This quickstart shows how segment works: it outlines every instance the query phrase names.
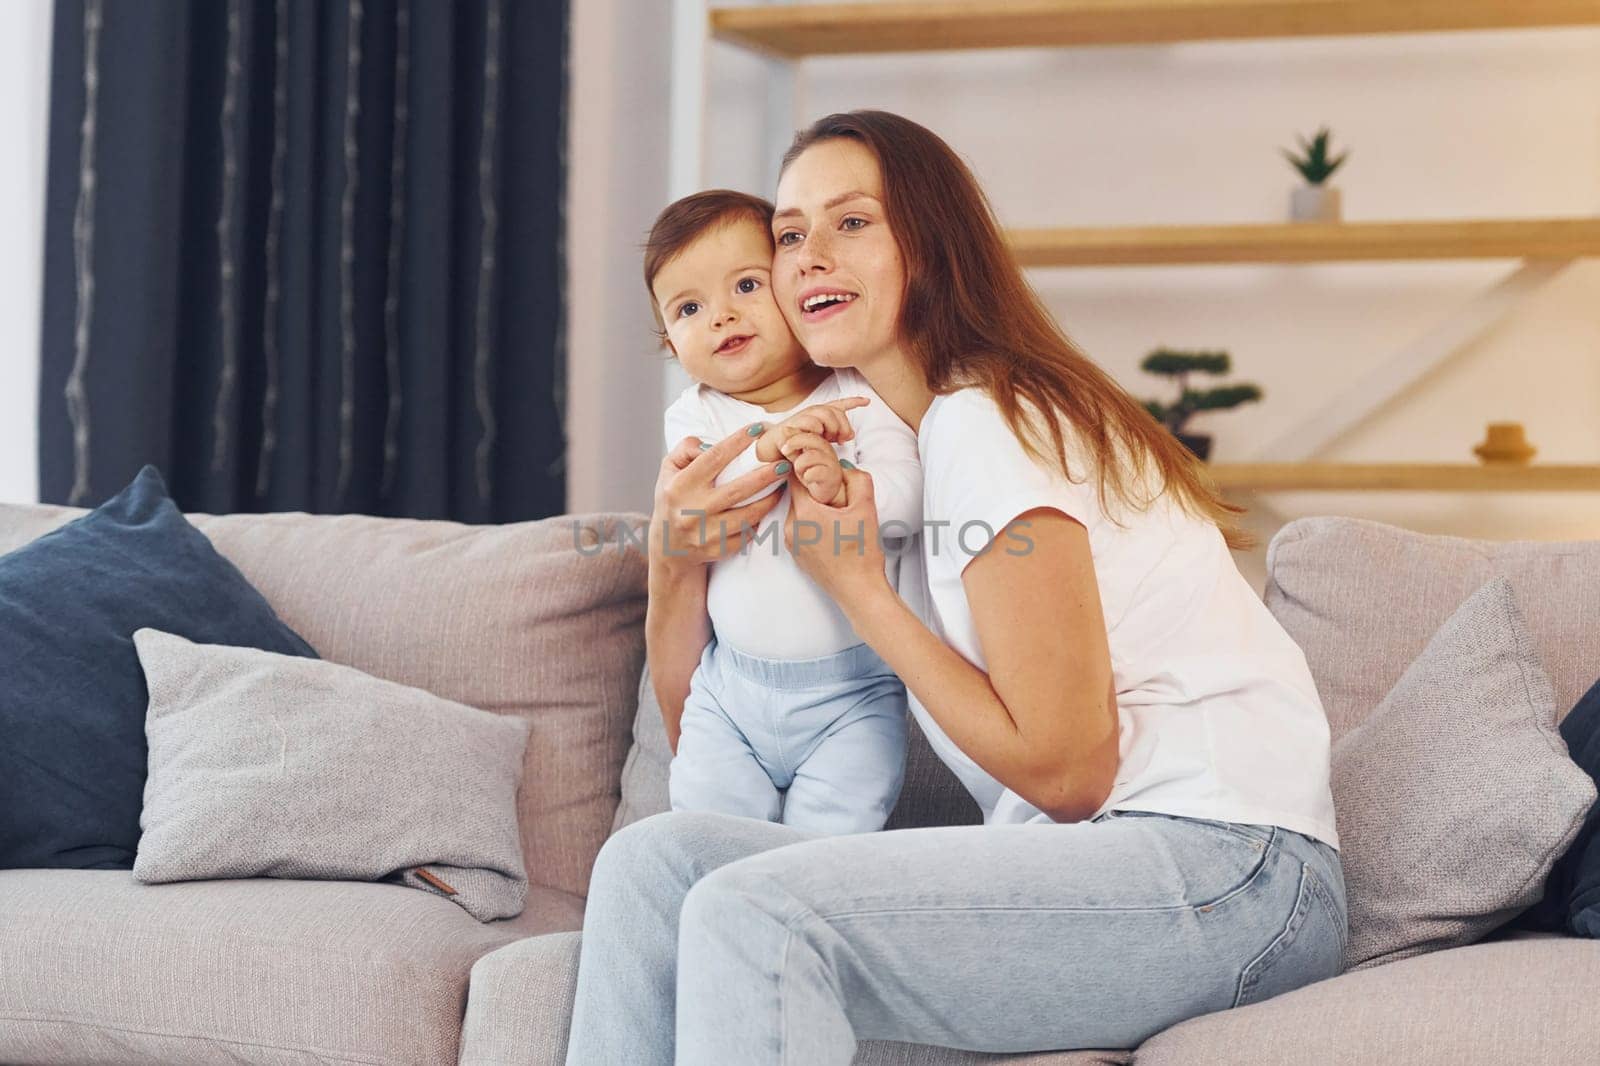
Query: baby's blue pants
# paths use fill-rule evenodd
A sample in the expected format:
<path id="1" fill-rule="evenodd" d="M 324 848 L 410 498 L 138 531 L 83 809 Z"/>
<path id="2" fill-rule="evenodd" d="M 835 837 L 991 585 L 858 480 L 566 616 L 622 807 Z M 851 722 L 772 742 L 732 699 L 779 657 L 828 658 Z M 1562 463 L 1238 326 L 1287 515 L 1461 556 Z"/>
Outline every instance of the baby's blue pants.
<path id="1" fill-rule="evenodd" d="M 713 637 L 701 656 L 683 712 L 678 750 L 670 766 L 669 786 L 672 809 L 746 816 L 829 835 L 881 830 L 901 790 L 906 759 L 907 705 L 903 683 L 865 642 L 816 660 L 771 660 L 744 654 Z"/>

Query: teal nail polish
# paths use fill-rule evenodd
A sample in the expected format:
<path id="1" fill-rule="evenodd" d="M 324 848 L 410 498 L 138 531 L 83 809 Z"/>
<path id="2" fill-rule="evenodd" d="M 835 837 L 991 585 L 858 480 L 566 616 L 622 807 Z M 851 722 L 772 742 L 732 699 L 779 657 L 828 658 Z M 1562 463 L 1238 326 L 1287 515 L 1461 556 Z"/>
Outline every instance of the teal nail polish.
<path id="1" fill-rule="evenodd" d="M 760 423 L 755 423 L 747 431 L 748 435 L 753 436 L 760 435 L 764 430 L 764 425 Z"/>
<path id="2" fill-rule="evenodd" d="M 841 467 L 845 469 L 856 469 L 855 465 L 848 460 L 842 459 L 839 461 Z"/>
<path id="3" fill-rule="evenodd" d="M 699 451 L 706 451 L 710 449 L 712 445 L 708 443 L 699 443 Z"/>
<path id="4" fill-rule="evenodd" d="M 774 467 L 774 472 L 780 475 L 789 473 L 792 468 L 792 464 L 787 461 L 781 461 Z"/>

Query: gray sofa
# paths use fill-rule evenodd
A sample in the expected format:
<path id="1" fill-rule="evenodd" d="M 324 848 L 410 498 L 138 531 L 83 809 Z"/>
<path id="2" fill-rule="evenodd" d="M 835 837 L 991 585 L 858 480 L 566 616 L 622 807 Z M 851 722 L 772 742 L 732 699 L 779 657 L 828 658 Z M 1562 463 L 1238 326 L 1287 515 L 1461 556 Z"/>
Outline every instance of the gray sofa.
<path id="1" fill-rule="evenodd" d="M 481 925 L 445 899 L 391 884 L 249 880 L 141 886 L 125 871 L 0 871 L 0 1063 L 459 1063 L 545 1066 L 563 1061 L 584 896 L 595 852 L 614 828 L 665 807 L 666 744 L 642 668 L 645 565 L 636 548 L 643 515 L 582 515 L 498 528 L 349 516 L 194 516 L 194 521 L 325 658 L 535 723 L 518 811 L 531 887 L 526 911 L 513 920 Z M 888 1043 L 865 1044 L 856 1061 L 884 1066 L 1163 1064 L 1588 1063 L 1600 1061 L 1600 944 L 1560 936 L 1510 936 L 1347 974 L 1253 1006 L 1190 1020 L 1134 1049 L 996 1056 Z M 1600 544 L 1489 543 L 1421 536 L 1358 520 L 1315 518 L 1286 525 L 1269 549 L 1268 605 L 1306 651 L 1337 737 L 1361 721 L 1459 603 L 1496 572 L 1510 577 L 1565 710 L 1600 673 Z M 973 805 L 917 736 L 894 826 L 972 822 Z M 0 505 L 0 553 L 22 544 L 79 513 L 60 508 Z M 1071 995 L 1071 960 L 1062 960 L 1063 1002 Z"/>

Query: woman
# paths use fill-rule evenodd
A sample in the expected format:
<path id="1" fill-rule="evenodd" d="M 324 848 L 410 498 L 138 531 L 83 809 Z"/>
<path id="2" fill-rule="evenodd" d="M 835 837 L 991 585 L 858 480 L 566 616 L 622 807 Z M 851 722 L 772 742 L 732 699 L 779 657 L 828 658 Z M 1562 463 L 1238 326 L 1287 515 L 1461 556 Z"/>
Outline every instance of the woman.
<path id="1" fill-rule="evenodd" d="M 846 505 L 832 509 L 792 490 L 787 546 L 906 685 L 920 726 L 984 811 L 986 824 L 817 839 L 774 824 L 693 814 L 664 814 L 623 829 L 601 851 L 591 886 L 568 1063 L 848 1064 L 860 1039 L 886 1039 L 994 1051 L 1133 1046 L 1182 1019 L 1262 999 L 1338 973 L 1346 934 L 1344 891 L 1328 780 L 1328 729 L 1303 656 L 1239 575 L 1227 547 L 1246 542 L 1198 466 L 1163 429 L 1055 328 L 1006 251 L 991 211 L 967 168 L 937 136 L 898 115 L 857 112 L 827 117 L 799 135 L 785 159 L 777 197 L 773 289 L 798 338 L 818 364 L 855 367 L 918 436 L 926 486 L 922 554 L 902 560 L 901 598 L 886 582 L 869 474 L 848 471 Z M 740 442 L 665 462 L 657 516 L 697 553 L 668 574 L 652 558 L 653 635 L 692 599 L 687 567 L 717 551 L 717 518 L 747 485 L 705 489 Z M 692 498 L 713 513 L 698 543 L 676 511 Z M 818 314 L 801 308 L 819 290 L 844 297 Z"/>

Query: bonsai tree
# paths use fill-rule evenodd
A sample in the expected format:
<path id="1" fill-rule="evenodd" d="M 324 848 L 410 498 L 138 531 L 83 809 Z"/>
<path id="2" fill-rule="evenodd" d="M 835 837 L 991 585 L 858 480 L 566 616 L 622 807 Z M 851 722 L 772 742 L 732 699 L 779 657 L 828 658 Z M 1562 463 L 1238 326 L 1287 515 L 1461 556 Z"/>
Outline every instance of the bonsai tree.
<path id="1" fill-rule="evenodd" d="M 1334 158 L 1329 159 L 1329 144 L 1330 132 L 1327 127 L 1321 127 L 1309 142 L 1302 136 L 1298 137 L 1303 154 L 1297 157 L 1286 150 L 1280 149 L 1286 158 L 1301 174 L 1310 186 L 1318 186 L 1324 183 L 1351 154 L 1347 151 Z"/>
<path id="2" fill-rule="evenodd" d="M 1190 388 L 1189 375 L 1200 373 L 1215 376 L 1227 374 L 1231 368 L 1230 355 L 1224 351 L 1187 351 L 1159 348 L 1148 355 L 1141 363 L 1141 370 L 1158 376 L 1175 379 L 1178 396 L 1170 404 L 1148 399 L 1144 405 L 1152 416 L 1202 459 L 1209 457 L 1210 436 L 1185 434 L 1184 430 L 1190 418 L 1198 412 L 1230 409 L 1245 403 L 1259 401 L 1264 394 L 1257 385 L 1243 383 L 1200 389 Z"/>

